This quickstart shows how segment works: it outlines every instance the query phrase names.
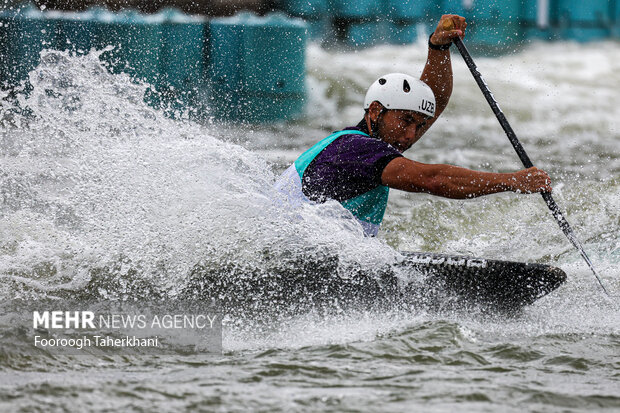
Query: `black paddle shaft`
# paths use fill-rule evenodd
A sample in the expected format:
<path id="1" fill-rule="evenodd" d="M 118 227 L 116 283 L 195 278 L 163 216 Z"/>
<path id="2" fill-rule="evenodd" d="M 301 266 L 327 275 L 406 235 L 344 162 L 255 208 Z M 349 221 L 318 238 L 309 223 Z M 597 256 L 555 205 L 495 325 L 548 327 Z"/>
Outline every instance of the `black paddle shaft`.
<path id="1" fill-rule="evenodd" d="M 533 164 L 517 137 L 488 87 L 461 38 L 457 37 L 454 42 L 465 62 L 499 122 L 524 166 L 529 169 Z M 580 253 L 595 276 L 604 292 L 608 294 L 601 280 L 595 270 L 583 247 L 575 235 L 571 227 L 550 193 L 545 192 L 541 194 L 546 203 L 563 232 Z"/>

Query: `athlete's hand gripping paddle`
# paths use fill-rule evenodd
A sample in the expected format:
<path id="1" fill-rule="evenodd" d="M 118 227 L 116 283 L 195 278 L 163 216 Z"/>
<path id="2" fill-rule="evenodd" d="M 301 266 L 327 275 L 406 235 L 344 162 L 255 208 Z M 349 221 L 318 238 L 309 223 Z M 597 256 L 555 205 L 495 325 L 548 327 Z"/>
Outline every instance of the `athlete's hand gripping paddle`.
<path id="1" fill-rule="evenodd" d="M 456 37 L 453 41 L 460 53 L 490 106 L 520 159 L 525 168 L 533 167 L 532 163 L 495 99 L 482 77 L 464 43 L 460 37 Z M 580 253 L 593 273 L 604 292 L 609 295 L 593 266 L 583 247 L 575 235 L 571 227 L 550 193 L 541 193 L 542 196 L 561 229 L 570 241 Z M 454 23 L 450 18 L 443 22 L 443 30 L 454 30 Z"/>

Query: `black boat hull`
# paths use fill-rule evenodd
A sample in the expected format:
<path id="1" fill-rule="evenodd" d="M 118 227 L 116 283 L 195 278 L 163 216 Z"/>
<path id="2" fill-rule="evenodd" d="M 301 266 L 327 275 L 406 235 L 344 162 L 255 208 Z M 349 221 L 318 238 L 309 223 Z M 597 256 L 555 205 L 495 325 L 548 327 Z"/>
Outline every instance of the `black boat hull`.
<path id="1" fill-rule="evenodd" d="M 344 277 L 338 272 L 338 256 L 326 256 L 321 259 L 300 259 L 294 262 L 288 262 L 286 267 L 256 270 L 233 268 L 215 268 L 196 267 L 185 289 L 185 296 L 194 298 L 199 297 L 215 299 L 222 304 L 224 311 L 241 312 L 253 311 L 298 312 L 310 309 L 377 308 L 405 304 L 425 305 L 434 308 L 458 307 L 465 308 L 476 307 L 484 311 L 501 312 L 515 312 L 552 292 L 565 282 L 566 274 L 561 269 L 547 265 L 484 259 L 438 254 L 403 252 L 403 259 L 396 264 L 380 268 L 369 269 L 365 268 L 349 269 Z"/>
<path id="2" fill-rule="evenodd" d="M 480 259 L 472 257 L 422 253 L 406 252 L 402 265 L 409 269 L 425 274 L 428 286 L 442 291 L 466 303 L 480 304 L 487 307 L 509 310 L 518 309 L 530 304 L 554 291 L 566 281 L 566 273 L 559 268 L 547 265 L 497 260 Z"/>

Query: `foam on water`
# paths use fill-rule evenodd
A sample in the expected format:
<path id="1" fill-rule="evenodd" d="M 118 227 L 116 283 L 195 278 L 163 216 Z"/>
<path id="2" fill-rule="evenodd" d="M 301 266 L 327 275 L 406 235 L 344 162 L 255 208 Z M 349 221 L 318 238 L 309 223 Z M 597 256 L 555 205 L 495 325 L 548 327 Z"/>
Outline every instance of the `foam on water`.
<path id="1" fill-rule="evenodd" d="M 77 58 L 58 52 L 44 52 L 40 66 L 30 75 L 33 91 L 18 95 L 18 108 L 3 102 L 2 159 L 2 210 L 0 224 L 2 251 L 0 271 L 6 279 L 47 289 L 54 287 L 77 288 L 88 280 L 88 269 L 114 266 L 118 277 L 129 277 L 136 273 L 172 290 L 181 283 L 195 265 L 210 262 L 217 266 L 258 267 L 288 254 L 312 254 L 317 251 L 337 251 L 343 266 L 354 262 L 370 265 L 393 258 L 394 252 L 377 240 L 360 238 L 360 228 L 350 220 L 329 217 L 342 215 L 341 208 L 334 203 L 318 208 L 308 208 L 301 212 L 301 221 L 273 205 L 273 172 L 265 160 L 239 146 L 220 141 L 209 135 L 210 128 L 186 121 L 169 119 L 142 102 L 147 86 L 133 83 L 127 76 L 109 74 L 98 60 L 98 52 Z"/>

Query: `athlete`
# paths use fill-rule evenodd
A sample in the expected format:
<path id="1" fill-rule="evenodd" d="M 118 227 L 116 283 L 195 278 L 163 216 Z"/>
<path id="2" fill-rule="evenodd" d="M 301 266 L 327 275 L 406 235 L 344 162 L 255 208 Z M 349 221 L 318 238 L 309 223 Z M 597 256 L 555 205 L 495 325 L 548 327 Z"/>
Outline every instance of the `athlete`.
<path id="1" fill-rule="evenodd" d="M 290 204 L 297 205 L 303 202 L 324 202 L 330 199 L 338 201 L 355 216 L 368 236 L 376 236 L 387 205 L 389 188 L 413 192 L 421 192 L 449 198 L 462 199 L 509 191 L 526 194 L 552 191 L 548 174 L 535 167 L 511 173 L 494 173 L 478 171 L 445 164 L 425 164 L 406 158 L 402 154 L 421 138 L 437 119 L 447 105 L 452 92 L 453 79 L 449 48 L 453 39 L 464 35 L 467 24 L 464 18 L 456 15 L 443 15 L 429 41 L 428 58 L 420 79 L 401 73 L 386 74 L 373 83 L 367 91 L 364 102 L 365 115 L 358 125 L 334 133 L 308 149 L 284 172 L 275 185 L 278 190 L 285 194 Z"/>

